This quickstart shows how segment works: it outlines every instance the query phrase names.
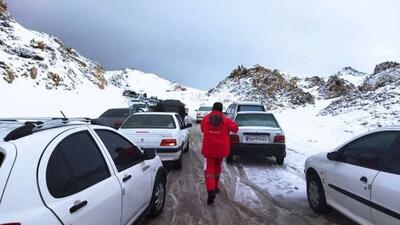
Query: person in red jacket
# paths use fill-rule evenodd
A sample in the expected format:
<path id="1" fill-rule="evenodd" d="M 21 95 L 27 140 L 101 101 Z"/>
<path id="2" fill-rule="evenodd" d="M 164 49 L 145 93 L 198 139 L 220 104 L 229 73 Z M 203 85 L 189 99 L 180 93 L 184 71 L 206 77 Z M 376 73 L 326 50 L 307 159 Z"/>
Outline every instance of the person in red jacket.
<path id="1" fill-rule="evenodd" d="M 206 162 L 205 177 L 208 195 L 207 204 L 213 204 L 215 199 L 216 195 L 219 191 L 218 185 L 221 172 L 221 168 L 222 162 L 224 157 L 228 157 L 230 153 L 230 132 L 238 133 L 238 127 L 236 123 L 227 117 L 222 113 L 223 106 L 222 103 L 216 102 L 218 103 L 214 103 L 211 113 L 204 117 L 201 123 L 201 130 L 204 135 L 202 149 L 202 155 L 206 158 Z"/>

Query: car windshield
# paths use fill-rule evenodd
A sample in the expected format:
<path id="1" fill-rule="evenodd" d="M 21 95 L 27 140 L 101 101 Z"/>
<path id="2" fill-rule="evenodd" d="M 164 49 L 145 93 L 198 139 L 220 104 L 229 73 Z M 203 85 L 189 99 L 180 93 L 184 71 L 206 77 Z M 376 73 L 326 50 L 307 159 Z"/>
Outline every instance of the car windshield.
<path id="1" fill-rule="evenodd" d="M 122 109 L 110 109 L 103 113 L 100 117 L 127 117 L 129 114 L 129 109 L 125 108 L 120 108 Z"/>
<path id="2" fill-rule="evenodd" d="M 238 125 L 239 126 L 248 126 L 267 127 L 273 127 L 277 128 L 279 127 L 277 122 L 275 118 L 272 114 L 240 114 L 236 117 L 235 121 Z"/>
<path id="3" fill-rule="evenodd" d="M 172 116 L 170 115 L 133 115 L 121 126 L 122 130 L 124 128 L 131 129 L 129 128 L 134 128 L 165 129 L 175 129 L 176 127 L 175 122 Z"/>
<path id="4" fill-rule="evenodd" d="M 198 111 L 212 111 L 212 107 L 200 107 Z"/>
<path id="5" fill-rule="evenodd" d="M 238 112 L 245 111 L 265 111 L 264 106 L 260 105 L 239 105 L 238 110 Z"/>

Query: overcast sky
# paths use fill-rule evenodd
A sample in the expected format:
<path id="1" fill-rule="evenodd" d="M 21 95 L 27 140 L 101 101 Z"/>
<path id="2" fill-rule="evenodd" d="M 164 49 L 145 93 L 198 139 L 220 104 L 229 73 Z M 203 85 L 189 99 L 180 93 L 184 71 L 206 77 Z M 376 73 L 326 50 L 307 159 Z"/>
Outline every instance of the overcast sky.
<path id="1" fill-rule="evenodd" d="M 400 61 L 400 0 L 231 0 L 177 0 L 173 1 L 157 0 L 6 0 L 14 17 L 26 27 L 55 35 L 87 57 L 96 60 L 107 69 L 116 69 L 128 67 L 155 73 L 165 78 L 202 89 L 208 89 L 214 86 L 240 64 L 247 66 L 259 64 L 272 69 L 277 68 L 298 76 L 321 75 L 330 75 L 345 66 L 352 66 L 364 72 L 372 72 L 375 64 L 387 60 Z"/>

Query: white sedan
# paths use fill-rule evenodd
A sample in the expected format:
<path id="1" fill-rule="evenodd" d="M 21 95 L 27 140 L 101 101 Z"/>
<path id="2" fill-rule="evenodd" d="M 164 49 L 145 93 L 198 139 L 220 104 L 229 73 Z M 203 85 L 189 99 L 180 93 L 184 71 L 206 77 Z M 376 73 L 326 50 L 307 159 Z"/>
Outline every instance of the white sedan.
<path id="1" fill-rule="evenodd" d="M 78 224 L 93 225 L 124 225 L 133 224 L 144 212 L 150 212 L 150 216 L 157 216 L 162 212 L 165 200 L 166 173 L 160 160 L 152 150 L 142 151 L 126 138 L 111 128 L 100 126 L 95 126 L 81 122 L 72 122 L 64 119 L 21 124 L 16 121 L 0 122 L 0 188 L 0 224 L 19 225 L 23 224 L 36 225 Z M 18 128 L 10 128 L 12 122 Z"/>
<path id="2" fill-rule="evenodd" d="M 182 152 L 189 152 L 189 133 L 188 128 L 190 128 L 192 124 L 186 124 L 178 114 L 172 113 L 148 112 L 150 113 L 137 113 L 129 117 L 122 125 L 119 131 L 127 136 L 133 142 L 143 149 L 150 149 L 148 148 L 156 149 L 158 155 L 162 161 L 173 161 L 175 169 L 182 169 L 183 157 Z"/>
<path id="3" fill-rule="evenodd" d="M 331 207 L 336 209 L 359 224 L 366 225 L 400 225 L 400 127 L 395 127 L 376 130 L 360 136 L 346 143 L 339 147 L 334 151 L 327 154 L 320 154 L 309 158 L 306 162 L 305 168 L 307 184 L 307 193 L 310 206 L 316 213 L 327 213 Z"/>

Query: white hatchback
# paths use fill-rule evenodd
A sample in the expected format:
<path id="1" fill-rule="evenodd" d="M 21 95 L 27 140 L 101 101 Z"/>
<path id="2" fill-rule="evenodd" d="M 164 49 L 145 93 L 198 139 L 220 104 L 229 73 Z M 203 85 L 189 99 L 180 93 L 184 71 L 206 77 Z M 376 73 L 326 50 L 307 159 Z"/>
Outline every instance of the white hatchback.
<path id="1" fill-rule="evenodd" d="M 178 114 L 174 113 L 148 112 L 150 113 L 137 113 L 129 117 L 122 125 L 119 131 L 127 136 L 132 141 L 143 149 L 151 148 L 156 149 L 158 155 L 162 161 L 170 161 L 174 162 L 174 167 L 177 169 L 182 169 L 183 157 L 182 152 L 189 152 L 189 132 L 188 128 L 190 128 L 192 124 L 185 124 L 184 120 Z"/>
<path id="2" fill-rule="evenodd" d="M 119 224 L 126 225 L 131 224 L 147 211 L 152 216 L 158 216 L 163 210 L 165 198 L 166 173 L 160 160 L 153 151 L 142 151 L 126 138 L 111 128 L 66 120 L 55 120 L 21 124 L 16 121 L 0 122 L 0 200 L 0 224 L 9 224 L 18 225 L 25 224 L 34 225 L 53 224 L 115 225 Z M 16 125 L 19 127 L 10 128 Z"/>
<path id="3" fill-rule="evenodd" d="M 400 127 L 381 129 L 366 133 L 340 146 L 332 152 L 318 155 L 310 157 L 306 162 L 305 168 L 307 184 L 307 192 L 310 206 L 316 213 L 324 213 L 329 211 L 330 207 L 333 207 L 356 222 L 363 225 L 400 225 Z"/>

